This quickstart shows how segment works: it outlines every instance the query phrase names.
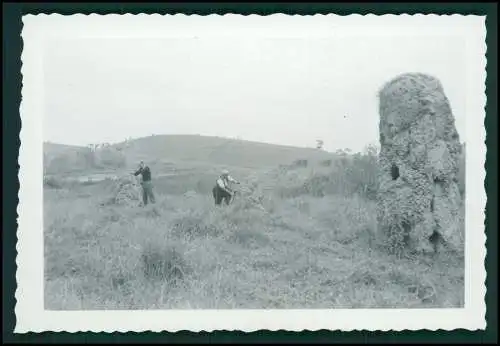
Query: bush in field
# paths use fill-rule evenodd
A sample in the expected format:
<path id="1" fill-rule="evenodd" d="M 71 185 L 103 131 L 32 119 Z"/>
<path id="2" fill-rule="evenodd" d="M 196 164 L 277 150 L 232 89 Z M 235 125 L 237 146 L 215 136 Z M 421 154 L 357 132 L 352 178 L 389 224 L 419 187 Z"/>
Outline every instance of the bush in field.
<path id="1" fill-rule="evenodd" d="M 337 183 L 342 183 L 346 184 L 346 192 L 349 194 L 356 193 L 366 197 L 369 199 L 375 199 L 378 186 L 377 179 L 377 154 L 376 149 L 370 147 L 363 153 L 357 153 L 350 157 L 349 160 L 344 160 L 342 164 L 337 169 L 333 174 L 338 175 L 343 179 L 337 179 Z"/>
<path id="2" fill-rule="evenodd" d="M 188 263 L 186 261 L 183 256 L 183 251 L 171 245 L 161 246 L 149 244 L 150 245 L 144 248 L 141 257 L 143 267 L 143 271 L 146 278 L 154 280 L 175 281 L 182 280 L 185 276 L 189 269 Z"/>
<path id="3" fill-rule="evenodd" d="M 346 196 L 356 194 L 363 196 L 369 199 L 375 199 L 378 186 L 377 179 L 377 150 L 373 147 L 368 147 L 363 153 L 349 154 L 344 152 L 339 154 L 337 159 L 332 161 L 330 171 L 323 173 L 315 173 L 311 176 L 307 177 L 302 176 L 298 173 L 289 173 L 285 180 L 287 186 L 282 186 L 277 190 L 282 197 L 293 197 L 305 194 L 320 197 L 327 195 L 337 194 Z"/>

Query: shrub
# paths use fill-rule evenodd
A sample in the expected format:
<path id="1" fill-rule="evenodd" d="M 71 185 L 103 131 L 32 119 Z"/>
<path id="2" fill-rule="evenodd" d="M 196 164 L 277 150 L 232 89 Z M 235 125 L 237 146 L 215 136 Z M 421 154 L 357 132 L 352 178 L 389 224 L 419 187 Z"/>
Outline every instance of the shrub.
<path id="1" fill-rule="evenodd" d="M 162 247 L 155 245 L 148 245 L 143 251 L 141 258 L 145 277 L 149 279 L 168 281 L 176 281 L 184 279 L 189 270 L 189 267 L 183 256 L 183 250 L 177 248 L 173 245 Z"/>
<path id="2" fill-rule="evenodd" d="M 296 197 L 305 194 L 317 197 L 322 197 L 326 195 L 335 194 L 347 196 L 357 194 L 375 201 L 378 187 L 377 174 L 377 157 L 376 152 L 368 150 L 364 153 L 359 153 L 338 159 L 332 167 L 327 173 L 314 173 L 307 177 L 296 174 L 294 175 L 285 173 L 285 179 L 281 179 L 282 185 L 277 188 L 277 194 L 284 198 Z"/>
<path id="3" fill-rule="evenodd" d="M 179 217 L 174 220 L 171 227 L 171 231 L 173 235 L 183 237 L 191 238 L 203 236 L 212 236 L 220 234 L 220 228 L 210 222 L 211 220 L 208 215 L 204 214 L 192 214 L 191 215 Z"/>

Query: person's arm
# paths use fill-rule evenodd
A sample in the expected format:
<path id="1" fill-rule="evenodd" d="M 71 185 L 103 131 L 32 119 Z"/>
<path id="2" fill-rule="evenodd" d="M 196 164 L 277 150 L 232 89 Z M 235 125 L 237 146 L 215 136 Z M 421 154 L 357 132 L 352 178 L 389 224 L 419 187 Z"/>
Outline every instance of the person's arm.
<path id="1" fill-rule="evenodd" d="M 132 174 L 135 176 L 136 176 L 142 173 L 142 168 L 138 168 L 140 169 L 138 170 Z"/>

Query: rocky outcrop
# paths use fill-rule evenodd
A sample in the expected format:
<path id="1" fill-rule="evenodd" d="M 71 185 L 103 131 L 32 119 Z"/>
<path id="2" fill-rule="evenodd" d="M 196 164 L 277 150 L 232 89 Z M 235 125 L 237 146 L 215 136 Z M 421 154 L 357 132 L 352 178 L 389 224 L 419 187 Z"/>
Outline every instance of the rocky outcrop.
<path id="1" fill-rule="evenodd" d="M 416 73 L 401 75 L 388 82 L 380 91 L 380 118 L 379 129 L 381 149 L 379 157 L 378 226 L 392 241 L 417 250 L 434 250 L 435 239 L 443 240 L 447 244 L 458 246 L 460 227 L 458 214 L 460 213 L 461 199 L 458 184 L 458 169 L 461 147 L 450 105 L 439 80 L 431 76 Z"/>

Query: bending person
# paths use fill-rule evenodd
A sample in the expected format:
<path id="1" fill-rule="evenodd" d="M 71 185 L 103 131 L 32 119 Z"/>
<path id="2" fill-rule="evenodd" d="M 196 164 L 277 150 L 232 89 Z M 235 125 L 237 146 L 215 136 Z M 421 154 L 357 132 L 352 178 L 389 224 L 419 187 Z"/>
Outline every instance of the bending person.
<path id="1" fill-rule="evenodd" d="M 216 183 L 212 190 L 215 203 L 215 205 L 221 205 L 222 201 L 225 201 L 226 205 L 228 205 L 232 198 L 234 194 L 230 186 L 231 183 L 240 184 L 239 182 L 230 176 L 228 170 L 223 170 L 222 173 L 216 181 Z"/>

